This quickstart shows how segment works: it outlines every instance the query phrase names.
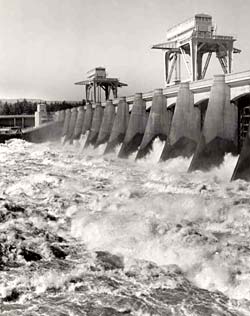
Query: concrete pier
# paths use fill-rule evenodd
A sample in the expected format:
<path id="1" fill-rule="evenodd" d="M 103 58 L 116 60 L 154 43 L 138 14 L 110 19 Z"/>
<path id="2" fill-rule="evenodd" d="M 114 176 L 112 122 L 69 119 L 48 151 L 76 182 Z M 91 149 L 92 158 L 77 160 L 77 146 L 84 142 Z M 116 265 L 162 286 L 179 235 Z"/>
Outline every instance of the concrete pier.
<path id="1" fill-rule="evenodd" d="M 106 102 L 106 105 L 104 111 L 102 123 L 100 129 L 97 140 L 95 146 L 96 147 L 107 142 L 108 142 L 112 129 L 115 117 L 115 108 L 111 99 Z"/>
<path id="2" fill-rule="evenodd" d="M 84 135 L 88 130 L 90 130 L 92 122 L 93 111 L 92 106 L 89 102 L 86 107 L 85 115 L 84 116 L 84 120 L 82 128 L 82 133 L 80 134 Z"/>
<path id="3" fill-rule="evenodd" d="M 62 133 L 62 137 L 65 137 L 67 135 L 69 127 L 71 114 L 71 110 L 70 109 L 66 109 L 65 112 L 65 117 L 63 127 Z"/>
<path id="4" fill-rule="evenodd" d="M 46 122 L 48 121 L 48 117 L 47 108 L 45 103 L 41 103 L 37 105 L 37 111 L 35 113 L 35 127 L 39 127 L 40 126 Z"/>
<path id="5" fill-rule="evenodd" d="M 57 121 L 62 122 L 64 122 L 65 116 L 65 110 L 61 110 L 57 112 Z"/>
<path id="6" fill-rule="evenodd" d="M 248 131 L 248 132 L 244 141 L 243 146 L 232 176 L 231 180 L 235 180 L 240 179 L 247 181 L 250 181 L 250 126 L 249 124 Z"/>
<path id="7" fill-rule="evenodd" d="M 77 112 L 77 116 L 74 132 L 73 139 L 75 140 L 79 140 L 80 138 L 83 126 L 84 120 L 85 111 L 83 106 L 81 106 L 77 108 L 78 114 Z"/>
<path id="8" fill-rule="evenodd" d="M 214 81 L 211 89 L 209 101 L 203 128 L 200 139 L 190 166 L 188 171 L 199 170 L 208 170 L 212 167 L 221 164 L 224 158 L 225 153 L 229 153 L 237 154 L 237 111 L 234 105 L 230 103 L 230 88 L 225 82 L 225 75 L 218 75 L 214 77 Z"/>
<path id="9" fill-rule="evenodd" d="M 98 137 L 99 132 L 102 121 L 103 115 L 103 108 L 101 104 L 102 103 L 96 103 L 91 126 L 90 132 L 84 146 L 84 148 L 87 148 L 90 144 L 94 145 Z"/>
<path id="10" fill-rule="evenodd" d="M 78 108 L 74 107 L 71 109 L 71 113 L 70 120 L 68 130 L 66 136 L 65 141 L 69 141 L 71 143 L 73 142 L 73 138 L 74 132 L 77 116 L 77 109 Z"/>
<path id="11" fill-rule="evenodd" d="M 189 89 L 189 83 L 181 83 L 178 94 L 170 130 L 169 136 L 165 144 L 160 160 L 164 161 L 168 159 L 178 157 L 178 156 L 189 157 L 194 153 L 197 145 L 199 141 L 200 133 L 200 117 L 201 119 L 200 110 L 194 106 L 194 97 L 193 93 Z"/>
<path id="12" fill-rule="evenodd" d="M 137 93 L 134 98 L 134 104 L 133 102 L 132 112 L 131 112 L 128 126 L 124 140 L 120 151 L 118 157 L 123 158 L 127 158 L 129 155 L 138 150 L 138 148 L 140 145 L 144 134 L 147 121 L 146 107 L 146 103 L 142 98 L 142 93 Z"/>
<path id="13" fill-rule="evenodd" d="M 126 101 L 126 97 L 121 97 L 119 100 L 116 116 L 114 122 L 109 140 L 105 149 L 104 155 L 111 152 L 114 151 L 115 147 L 123 142 L 126 132 L 129 120 L 129 107 Z"/>
<path id="14" fill-rule="evenodd" d="M 166 103 L 166 99 L 163 95 L 163 89 L 157 89 L 154 93 L 151 110 L 148 119 L 144 135 L 137 154 L 136 159 L 142 158 L 150 152 L 152 148 L 153 142 L 158 136 L 160 140 L 165 141 L 169 133 L 171 121 L 172 114 L 167 110 Z"/>

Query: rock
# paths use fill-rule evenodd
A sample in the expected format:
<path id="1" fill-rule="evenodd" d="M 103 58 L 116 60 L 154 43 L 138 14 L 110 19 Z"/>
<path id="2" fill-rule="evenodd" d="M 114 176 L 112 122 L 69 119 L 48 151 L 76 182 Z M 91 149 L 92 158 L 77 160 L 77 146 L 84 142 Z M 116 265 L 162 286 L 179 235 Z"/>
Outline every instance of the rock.
<path id="1" fill-rule="evenodd" d="M 69 280 L 69 283 L 73 283 L 74 284 L 82 282 L 84 280 L 79 276 L 71 276 Z"/>
<path id="2" fill-rule="evenodd" d="M 13 289 L 12 289 L 11 293 L 5 297 L 3 299 L 4 302 L 8 302 L 15 301 L 19 298 L 20 294 L 15 288 Z"/>
<path id="3" fill-rule="evenodd" d="M 96 251 L 96 257 L 99 265 L 101 265 L 104 270 L 111 270 L 120 269 L 124 269 L 124 262 L 123 257 L 116 255 L 114 255 L 106 251 Z"/>
<path id="4" fill-rule="evenodd" d="M 206 185 L 202 185 L 199 189 L 199 192 L 201 192 L 205 190 L 206 191 L 207 190 L 207 186 Z"/>
<path id="5" fill-rule="evenodd" d="M 46 219 L 50 220 L 51 221 L 57 221 L 57 217 L 56 217 L 53 215 L 49 213 L 46 214 Z"/>
<path id="6" fill-rule="evenodd" d="M 59 259 L 65 259 L 65 258 L 67 255 L 60 247 L 53 245 L 51 245 L 50 248 L 54 256 Z"/>
<path id="7" fill-rule="evenodd" d="M 6 221 L 6 211 L 0 210 L 0 222 L 2 222 Z"/>
<path id="8" fill-rule="evenodd" d="M 39 254 L 33 251 L 29 250 L 25 248 L 23 248 L 20 254 L 24 257 L 25 260 L 29 262 L 30 261 L 38 261 L 42 259 L 42 256 Z"/>
<path id="9" fill-rule="evenodd" d="M 66 242 L 66 241 L 63 237 L 56 235 L 55 235 L 52 233 L 47 231 L 44 235 L 46 240 L 47 241 L 51 243 L 59 242 L 58 243 Z"/>
<path id="10" fill-rule="evenodd" d="M 6 203 L 5 202 L 4 206 L 8 211 L 13 212 L 19 212 L 24 213 L 25 211 L 26 210 L 22 207 L 18 205 L 13 205 Z"/>

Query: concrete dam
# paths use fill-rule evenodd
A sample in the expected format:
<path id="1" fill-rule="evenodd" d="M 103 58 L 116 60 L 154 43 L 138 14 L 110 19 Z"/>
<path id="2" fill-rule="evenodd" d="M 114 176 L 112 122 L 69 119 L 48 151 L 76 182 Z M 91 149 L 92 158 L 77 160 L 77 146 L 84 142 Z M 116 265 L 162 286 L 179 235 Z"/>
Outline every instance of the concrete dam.
<path id="1" fill-rule="evenodd" d="M 188 171 L 201 170 L 207 170 L 222 163 L 225 153 L 231 153 L 235 155 L 241 154 L 232 178 L 250 180 L 250 170 L 248 161 L 250 137 L 248 128 L 250 115 L 248 111 L 249 107 L 250 87 L 250 71 L 237 74 L 223 75 L 216 75 L 213 80 L 196 82 L 191 84 L 186 82 L 164 89 L 157 89 L 151 93 L 136 93 L 134 97 L 127 98 L 123 97 L 113 100 L 108 100 L 104 103 L 89 104 L 85 107 L 81 106 L 77 108 L 62 110 L 55 113 L 55 121 L 48 123 L 43 123 L 39 127 L 23 133 L 24 139 L 37 142 L 62 138 L 64 142 L 72 143 L 76 140 L 80 141 L 83 135 L 88 134 L 86 141 L 82 147 L 86 148 L 90 145 L 96 147 L 106 143 L 104 154 L 114 151 L 116 146 L 121 145 L 118 157 L 125 158 L 137 151 L 136 159 L 143 158 L 152 148 L 153 141 L 158 138 L 166 143 L 161 155 L 160 162 L 180 156 L 187 157 L 194 155 Z M 170 100 L 176 102 L 168 105 Z"/>
<path id="2" fill-rule="evenodd" d="M 91 145 L 95 147 L 106 144 L 104 155 L 113 152 L 117 146 L 121 146 L 118 156 L 124 159 L 136 152 L 136 159 L 140 159 L 146 156 L 152 149 L 152 145 L 155 139 L 159 138 L 165 145 L 160 158 L 161 162 L 180 156 L 187 157 L 193 156 L 188 171 L 207 170 L 222 163 L 224 158 L 225 154 L 240 155 L 236 168 L 232 173 L 232 180 L 239 179 L 250 180 L 250 167 L 249 163 L 250 153 L 250 133 L 249 129 L 250 111 L 250 71 L 232 73 L 232 55 L 241 51 L 233 46 L 235 40 L 232 36 L 216 35 L 211 16 L 204 14 L 197 14 L 192 18 L 168 30 L 166 42 L 154 45 L 152 49 L 159 49 L 165 52 L 165 67 L 166 87 L 147 93 L 138 93 L 129 97 L 118 97 L 118 88 L 127 85 L 114 78 L 107 78 L 105 68 L 99 67 L 89 72 L 88 79 L 75 84 L 86 86 L 86 106 L 64 110 L 55 113 L 54 122 L 40 124 L 36 129 L 24 132 L 23 137 L 28 140 L 41 141 L 51 138 L 62 138 L 64 143 L 82 140 L 84 135 L 88 133 L 86 140 L 82 147 L 86 148 Z M 215 75 L 212 80 L 205 77 L 213 53 L 221 65 L 223 74 Z M 184 81 L 181 66 L 184 62 L 189 77 Z M 105 101 L 102 101 L 102 91 L 105 95 Z M 109 97 L 112 91 L 114 100 Z"/>

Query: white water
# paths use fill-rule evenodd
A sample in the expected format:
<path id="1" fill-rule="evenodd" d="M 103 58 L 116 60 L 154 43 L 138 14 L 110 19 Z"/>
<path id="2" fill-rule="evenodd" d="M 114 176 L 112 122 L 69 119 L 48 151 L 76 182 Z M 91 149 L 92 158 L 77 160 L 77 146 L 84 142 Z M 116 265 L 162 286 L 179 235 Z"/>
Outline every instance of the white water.
<path id="1" fill-rule="evenodd" d="M 191 159 L 178 158 L 162 163 L 157 163 L 164 145 L 159 140 L 155 141 L 153 151 L 144 159 L 135 162 L 132 155 L 128 160 L 118 159 L 115 154 L 102 156 L 105 144 L 95 149 L 91 146 L 87 150 L 82 149 L 83 140 L 73 145 L 48 144 L 37 145 L 15 140 L 0 146 L 1 184 L 0 198 L 17 203 L 32 205 L 37 208 L 46 207 L 50 213 L 58 216 L 59 220 L 48 225 L 51 230 L 69 240 L 74 238 L 85 245 L 90 253 L 97 250 L 108 251 L 125 257 L 125 272 L 147 260 L 153 262 L 159 266 L 176 265 L 180 268 L 186 278 L 198 287 L 212 291 L 220 291 L 230 298 L 246 316 L 250 305 L 250 185 L 243 181 L 229 182 L 238 157 L 227 155 L 222 165 L 207 172 L 186 173 Z M 38 294 L 46 291 L 52 284 L 56 288 L 61 288 L 69 277 L 59 271 L 55 272 L 48 271 L 44 274 L 36 273 L 28 282 L 34 283 Z M 20 284 L 21 279 L 13 279 L 0 288 L 0 296 L 5 297 L 8 289 Z M 48 224 L 31 213 L 29 221 L 40 228 L 47 228 Z M 46 244 L 40 244 L 39 250 L 43 257 L 47 259 L 51 256 Z M 71 273 L 78 275 L 84 264 L 81 261 Z M 1 231 L 10 229 L 13 222 L 1 224 Z M 25 219 L 19 219 L 18 225 L 24 225 Z M 65 223 L 70 219 L 70 226 L 66 229 Z"/>
<path id="2" fill-rule="evenodd" d="M 181 267 L 192 281 L 200 287 L 212 290 L 219 290 L 234 298 L 250 298 L 250 275 L 247 267 L 250 263 L 250 252 L 240 254 L 237 248 L 238 242 L 242 238 L 247 245 L 250 234 L 250 213 L 246 208 L 245 204 L 234 205 L 240 198 L 250 198 L 249 184 L 242 181 L 229 182 L 238 157 L 227 155 L 222 166 L 205 173 L 198 171 L 190 174 L 186 172 L 192 159 L 176 158 L 164 163 L 155 164 L 160 156 L 163 145 L 157 139 L 153 152 L 143 160 L 135 162 L 131 161 L 117 160 L 114 166 L 107 165 L 101 158 L 95 158 L 92 163 L 92 176 L 97 178 L 101 176 L 111 182 L 114 189 L 106 194 L 96 193 L 89 206 L 89 210 L 80 210 L 75 214 L 72 226 L 72 234 L 83 239 L 90 249 L 107 249 L 113 253 L 123 254 L 127 259 L 127 264 L 131 264 L 135 258 L 153 261 L 160 265 L 176 264 Z M 246 276 L 237 275 L 239 271 Z"/>

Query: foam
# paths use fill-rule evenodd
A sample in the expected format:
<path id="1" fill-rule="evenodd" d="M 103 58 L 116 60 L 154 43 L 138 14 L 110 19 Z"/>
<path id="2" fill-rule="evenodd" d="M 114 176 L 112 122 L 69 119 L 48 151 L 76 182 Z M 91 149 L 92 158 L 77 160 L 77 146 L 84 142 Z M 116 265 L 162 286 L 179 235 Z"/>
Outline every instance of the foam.
<path id="1" fill-rule="evenodd" d="M 206 172 L 196 171 L 192 173 L 187 172 L 190 159 L 180 157 L 157 164 L 164 144 L 155 139 L 151 153 L 142 160 L 134 161 L 131 156 L 128 160 L 118 159 L 116 155 L 120 148 L 116 148 L 116 154 L 103 156 L 104 145 L 79 151 L 79 146 L 60 145 L 55 143 L 31 144 L 18 140 L 14 140 L 1 146 L 0 163 L 2 169 L 1 182 L 1 196 L 14 202 L 26 203 L 28 211 L 31 206 L 42 210 L 48 208 L 51 213 L 58 216 L 58 221 L 51 223 L 49 227 L 63 236 L 70 236 L 74 242 L 83 242 L 90 251 L 105 250 L 125 256 L 126 269 L 139 260 L 148 260 L 159 265 L 177 264 L 187 278 L 197 286 L 211 290 L 218 290 L 235 299 L 250 299 L 249 285 L 250 276 L 249 242 L 250 238 L 249 221 L 250 184 L 241 180 L 230 182 L 230 178 L 237 159 L 230 154 L 225 156 L 223 164 Z M 40 276 L 35 286 L 37 293 L 44 293 L 50 286 L 61 287 L 68 278 L 62 274 L 47 273 Z M 1 222 L 1 228 L 4 232 L 14 225 L 23 225 L 28 220 L 37 227 L 45 229 L 46 222 L 29 213 L 29 217 L 11 221 L 5 226 Z M 39 249 L 43 251 L 44 256 L 50 258 L 45 244 L 41 244 Z M 2 296 L 7 295 L 8 289 L 1 288 Z M 65 223 L 71 224 L 69 232 L 65 228 Z M 79 142 L 84 143 L 86 135 Z"/>

